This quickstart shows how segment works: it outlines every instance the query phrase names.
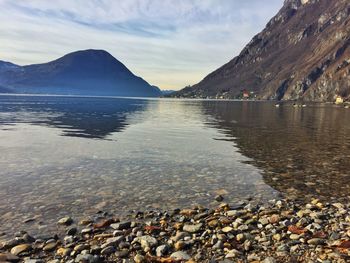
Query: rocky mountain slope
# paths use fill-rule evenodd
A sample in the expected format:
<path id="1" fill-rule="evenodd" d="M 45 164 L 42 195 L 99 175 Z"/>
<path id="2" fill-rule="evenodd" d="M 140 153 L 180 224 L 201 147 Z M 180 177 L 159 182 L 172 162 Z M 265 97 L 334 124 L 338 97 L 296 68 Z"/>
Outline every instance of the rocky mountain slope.
<path id="1" fill-rule="evenodd" d="M 160 90 L 156 87 L 152 86 L 141 78 L 136 76 L 124 65 L 107 52 L 102 50 L 86 50 L 70 53 L 54 61 L 42 64 L 24 66 L 20 66 L 7 62 L 0 62 L 0 92 L 27 93 L 63 94 L 70 95 L 86 95 L 139 96 L 156 97 L 161 95 Z"/>
<path id="2" fill-rule="evenodd" d="M 333 101 L 338 95 L 350 100 L 350 0 L 286 0 L 282 8 L 275 17 L 271 19 L 264 30 L 255 36 L 239 55 L 223 66 L 210 74 L 197 84 L 177 92 L 172 96 L 195 97 L 213 97 L 232 98 L 239 97 L 243 91 L 251 96 L 263 99 L 294 100 L 301 99 L 311 101 Z"/>

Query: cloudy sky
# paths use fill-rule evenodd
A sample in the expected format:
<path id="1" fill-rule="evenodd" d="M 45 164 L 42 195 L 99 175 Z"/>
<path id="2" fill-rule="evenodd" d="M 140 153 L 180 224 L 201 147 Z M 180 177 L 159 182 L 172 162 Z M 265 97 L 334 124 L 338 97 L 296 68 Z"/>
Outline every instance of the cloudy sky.
<path id="1" fill-rule="evenodd" d="M 283 0 L 129 0 L 0 0 L 0 60 L 10 61 L 21 65 L 46 62 L 57 58 L 69 52 L 84 49 L 105 49 L 122 62 L 132 71 L 152 84 L 164 89 L 180 89 L 187 85 L 196 83 L 209 73 L 236 56 L 255 34 L 261 31 L 272 16 L 276 14 L 283 4 Z"/>

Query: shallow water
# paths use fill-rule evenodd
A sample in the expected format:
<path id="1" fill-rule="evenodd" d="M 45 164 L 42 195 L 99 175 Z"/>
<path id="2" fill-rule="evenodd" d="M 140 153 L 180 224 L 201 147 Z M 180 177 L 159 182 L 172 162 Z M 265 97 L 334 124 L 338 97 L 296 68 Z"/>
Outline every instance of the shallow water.
<path id="1" fill-rule="evenodd" d="M 248 198 L 263 201 L 274 198 L 281 193 L 289 196 L 306 198 L 311 195 L 325 198 L 345 196 L 350 192 L 350 110 L 329 105 L 311 105 L 306 108 L 294 108 L 289 103 L 277 108 L 271 102 L 250 102 L 146 99 L 8 96 L 0 96 L 0 223 L 0 232 L 13 232 L 20 229 L 27 229 L 37 232 L 52 230 L 58 217 L 69 215 L 78 218 L 104 210 L 125 214 L 129 209 L 170 209 L 178 207 L 187 207 L 193 204 L 216 205 L 212 198 L 217 194 L 223 194 L 226 202 L 237 202 Z M 26 218 L 37 218 L 33 223 L 23 224 Z"/>

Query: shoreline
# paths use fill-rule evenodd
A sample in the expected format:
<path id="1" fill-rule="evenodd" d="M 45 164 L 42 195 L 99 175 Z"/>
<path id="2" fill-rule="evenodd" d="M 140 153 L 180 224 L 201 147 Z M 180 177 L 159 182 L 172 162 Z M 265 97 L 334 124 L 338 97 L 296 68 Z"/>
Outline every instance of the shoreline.
<path id="1" fill-rule="evenodd" d="M 347 201 L 329 203 L 315 199 L 307 203 L 302 201 L 285 199 L 272 200 L 264 205 L 258 205 L 248 202 L 234 205 L 225 203 L 222 196 L 217 196 L 218 207 L 214 209 L 198 206 L 187 209 L 168 211 L 135 211 L 123 220 L 104 211 L 77 222 L 69 216 L 56 219 L 61 231 L 54 235 L 33 237 L 28 233 L 20 231 L 11 239 L 3 240 L 0 236 L 0 262 L 20 262 L 33 263 L 48 262 L 52 263 L 67 262 L 171 262 L 263 262 L 267 263 L 280 262 L 348 262 L 350 258 L 350 207 Z"/>
<path id="2" fill-rule="evenodd" d="M 281 100 L 259 99 L 250 99 L 218 98 L 201 98 L 179 97 L 169 97 L 165 96 L 155 97 L 141 97 L 121 96 L 83 95 L 56 94 L 23 93 L 0 93 L 0 96 L 11 97 L 11 96 L 26 97 L 52 97 L 75 98 L 85 98 L 108 99 L 122 99 L 145 100 L 157 100 L 162 99 L 160 100 L 179 101 L 183 100 L 186 101 L 209 101 L 244 102 L 264 102 L 282 104 L 289 104 L 294 103 L 299 101 L 297 100 Z M 319 104 L 320 105 L 332 105 L 340 107 L 345 106 L 350 106 L 350 101 L 344 101 L 343 103 L 337 104 L 331 101 L 305 101 L 304 104 L 315 105 Z"/>

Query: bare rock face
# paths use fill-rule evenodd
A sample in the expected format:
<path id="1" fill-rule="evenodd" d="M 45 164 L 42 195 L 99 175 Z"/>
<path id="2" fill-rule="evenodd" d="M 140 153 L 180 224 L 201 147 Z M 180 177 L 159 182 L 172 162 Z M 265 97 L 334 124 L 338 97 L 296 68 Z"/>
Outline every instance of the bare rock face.
<path id="1" fill-rule="evenodd" d="M 238 96 L 245 90 L 261 99 L 292 100 L 300 99 L 311 101 L 333 101 L 338 95 L 350 101 L 350 0 L 286 0 L 282 8 L 275 17 L 271 19 L 264 30 L 255 36 L 239 55 L 223 66 L 207 76 L 199 83 L 173 94 L 173 96 L 196 97 L 214 97 L 233 98 Z"/>

